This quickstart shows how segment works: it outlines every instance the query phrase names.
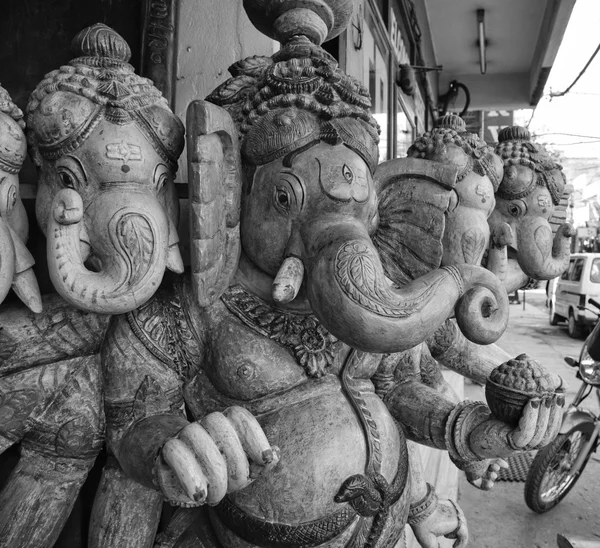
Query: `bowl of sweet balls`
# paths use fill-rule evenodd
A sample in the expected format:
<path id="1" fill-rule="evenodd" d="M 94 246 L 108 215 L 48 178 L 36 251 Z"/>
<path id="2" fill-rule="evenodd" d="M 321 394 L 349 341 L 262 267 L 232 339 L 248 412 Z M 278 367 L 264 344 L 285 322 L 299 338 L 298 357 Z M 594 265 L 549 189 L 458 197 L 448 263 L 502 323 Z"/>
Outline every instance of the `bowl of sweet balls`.
<path id="1" fill-rule="evenodd" d="M 541 364 L 526 354 L 521 354 L 515 358 L 501 364 L 492 371 L 486 383 L 485 392 L 488 405 L 496 418 L 508 424 L 516 426 L 523 413 L 525 406 L 531 398 L 543 396 L 554 393 L 554 383 L 552 377 Z"/>

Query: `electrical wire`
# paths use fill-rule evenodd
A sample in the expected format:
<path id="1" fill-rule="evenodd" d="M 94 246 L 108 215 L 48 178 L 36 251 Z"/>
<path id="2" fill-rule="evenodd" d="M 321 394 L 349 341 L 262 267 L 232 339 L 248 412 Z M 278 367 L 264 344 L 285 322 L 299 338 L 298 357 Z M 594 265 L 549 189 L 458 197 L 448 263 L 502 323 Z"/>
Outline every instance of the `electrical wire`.
<path id="1" fill-rule="evenodd" d="M 568 143 L 541 143 L 545 146 L 555 146 L 559 147 L 564 146 L 578 145 L 587 144 L 591 144 L 600 142 L 600 138 L 595 140 L 587 141 L 583 141 Z"/>
<path id="2" fill-rule="evenodd" d="M 528 122 L 527 122 L 525 126 L 528 130 L 532 122 L 538 106 L 539 104 L 539 103 L 543 97 L 542 97 L 534 107 L 530 118 Z"/>
<path id="3" fill-rule="evenodd" d="M 570 133 L 554 132 L 547 132 L 545 133 L 536 133 L 534 137 L 538 137 L 550 135 L 558 135 L 575 137 L 600 140 L 600 136 L 592 136 L 577 134 Z"/>
<path id="4" fill-rule="evenodd" d="M 583 75 L 593 60 L 600 50 L 600 45 L 599 43 L 596 49 L 587 62 L 584 67 L 575 79 L 564 91 L 556 93 L 550 93 L 550 97 L 560 97 L 566 95 L 577 82 Z"/>

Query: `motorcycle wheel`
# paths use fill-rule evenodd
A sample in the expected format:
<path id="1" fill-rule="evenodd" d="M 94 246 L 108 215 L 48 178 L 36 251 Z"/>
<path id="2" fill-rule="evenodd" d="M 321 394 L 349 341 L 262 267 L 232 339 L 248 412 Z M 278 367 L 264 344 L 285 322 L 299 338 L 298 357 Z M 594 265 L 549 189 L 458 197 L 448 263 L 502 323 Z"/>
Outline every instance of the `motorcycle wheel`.
<path id="1" fill-rule="evenodd" d="M 529 470 L 525 485 L 525 500 L 528 507 L 536 513 L 545 513 L 557 505 L 568 493 L 580 477 L 591 455 L 591 451 L 586 457 L 578 474 L 571 474 L 570 469 L 583 447 L 586 440 L 585 434 L 580 428 L 576 427 L 566 434 L 559 434 L 551 444 L 539 450 Z"/>

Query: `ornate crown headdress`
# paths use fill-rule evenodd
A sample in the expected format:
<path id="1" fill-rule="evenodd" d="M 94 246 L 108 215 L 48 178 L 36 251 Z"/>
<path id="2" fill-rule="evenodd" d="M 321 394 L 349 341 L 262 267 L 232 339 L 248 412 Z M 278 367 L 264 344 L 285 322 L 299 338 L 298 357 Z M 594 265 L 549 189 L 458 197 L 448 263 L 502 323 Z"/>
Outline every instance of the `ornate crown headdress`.
<path id="1" fill-rule="evenodd" d="M 422 158 L 430 158 L 437 148 L 449 144 L 456 145 L 467 154 L 468 162 L 464 169 L 458 174 L 458 180 L 463 180 L 472 170 L 480 175 L 489 177 L 496 191 L 499 187 L 501 178 L 494 165 L 490 160 L 490 155 L 494 153 L 493 148 L 488 145 L 475 134 L 468 132 L 464 120 L 455 114 L 448 114 L 437 119 L 433 129 L 417 138 L 408 150 L 407 155 L 411 157 Z"/>
<path id="2" fill-rule="evenodd" d="M 210 94 L 207 100 L 225 108 L 230 112 L 240 132 L 243 156 L 250 165 L 260 165 L 317 141 L 323 141 L 334 144 L 344 144 L 359 154 L 373 172 L 378 162 L 378 125 L 370 112 L 370 100 L 368 92 L 362 84 L 339 69 L 336 60 L 319 46 L 325 38 L 332 38 L 343 30 L 351 13 L 345 3 L 341 13 L 334 13 L 321 1 L 315 11 L 304 9 L 301 17 L 289 24 L 298 10 L 279 8 L 277 1 L 271 6 L 254 10 L 246 4 L 246 11 L 257 28 L 282 42 L 283 48 L 272 57 L 253 57 L 237 62 L 229 68 L 232 77 Z"/>
<path id="3" fill-rule="evenodd" d="M 495 148 L 496 154 L 500 156 L 505 166 L 505 175 L 498 191 L 500 197 L 510 200 L 524 197 L 531 193 L 536 186 L 543 186 L 547 188 L 551 195 L 554 205 L 558 205 L 565 189 L 566 181 L 561 165 L 554 161 L 542 145 L 531 142 L 531 136 L 528 130 L 520 126 L 514 126 L 501 129 L 498 136 L 499 141 Z M 506 168 L 515 165 L 523 165 L 535 171 L 535 176 L 527 187 L 523 188 L 523 181 L 507 176 Z"/>
<path id="4" fill-rule="evenodd" d="M 17 174 L 20 170 L 25 159 L 27 149 L 24 132 L 25 124 L 22 112 L 11 99 L 8 93 L 4 88 L 0 86 L 0 169 L 8 173 Z"/>
<path id="5" fill-rule="evenodd" d="M 78 56 L 66 65 L 47 74 L 32 93 L 27 106 L 28 139 L 36 165 L 41 163 L 40 155 L 49 159 L 55 159 L 79 147 L 103 118 L 116 124 L 135 123 L 149 140 L 156 151 L 174 172 L 177 167 L 177 160 L 183 149 L 184 141 L 184 128 L 182 123 L 171 111 L 166 100 L 149 79 L 136 75 L 132 66 L 128 63 L 131 53 L 129 46 L 119 34 L 105 25 L 98 23 L 81 31 L 73 40 L 72 47 Z"/>

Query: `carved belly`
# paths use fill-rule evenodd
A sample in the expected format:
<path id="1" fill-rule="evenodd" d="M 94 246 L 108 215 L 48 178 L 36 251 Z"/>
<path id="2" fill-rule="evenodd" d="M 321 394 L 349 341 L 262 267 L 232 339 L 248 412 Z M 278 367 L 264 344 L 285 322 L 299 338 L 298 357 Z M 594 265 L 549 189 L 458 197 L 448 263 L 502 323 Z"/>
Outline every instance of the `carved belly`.
<path id="1" fill-rule="evenodd" d="M 281 448 L 281 460 L 276 468 L 247 488 L 231 497 L 232 502 L 243 511 L 262 520 L 287 524 L 296 524 L 318 519 L 338 512 L 347 503 L 338 504 L 333 499 L 346 479 L 355 474 L 364 474 L 367 451 L 364 431 L 355 412 L 340 389 L 328 394 L 302 401 L 260 417 L 260 421 L 270 441 Z M 397 471 L 400 449 L 400 441 L 397 429 L 387 410 L 377 396 L 371 392 L 363 395 L 381 436 L 382 474 L 391 483 Z"/>

